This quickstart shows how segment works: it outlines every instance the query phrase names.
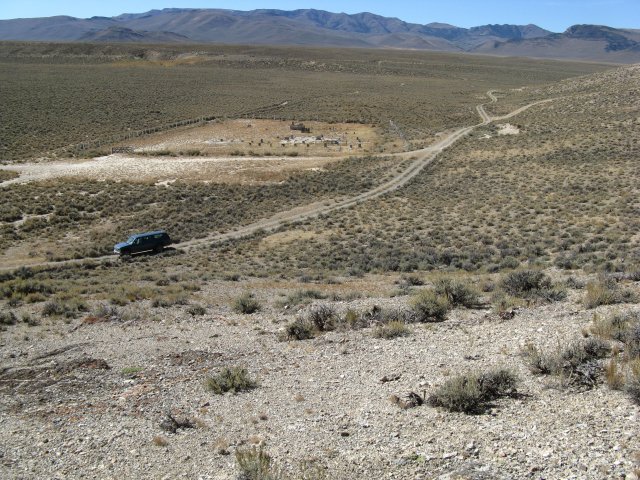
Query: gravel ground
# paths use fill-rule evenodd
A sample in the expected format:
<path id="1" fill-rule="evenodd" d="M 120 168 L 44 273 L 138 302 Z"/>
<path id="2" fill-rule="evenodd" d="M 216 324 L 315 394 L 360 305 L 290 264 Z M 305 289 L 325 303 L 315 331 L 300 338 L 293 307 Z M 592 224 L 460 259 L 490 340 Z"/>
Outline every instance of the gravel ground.
<path id="1" fill-rule="evenodd" d="M 183 307 L 153 308 L 143 302 L 130 307 L 129 320 L 99 323 L 47 321 L 36 327 L 19 324 L 2 333 L 0 359 L 0 478 L 178 478 L 233 479 L 239 474 L 233 452 L 238 448 L 263 444 L 278 466 L 299 479 L 301 462 L 313 463 L 332 479 L 461 479 L 594 479 L 633 478 L 640 451 L 640 410 L 622 393 L 601 385 L 584 393 L 549 387 L 549 378 L 532 376 L 522 361 L 519 350 L 528 341 L 551 349 L 579 336 L 594 316 L 577 302 L 582 293 L 574 292 L 565 302 L 520 310 L 512 320 L 502 320 L 488 310 L 455 309 L 445 323 L 410 326 L 412 335 L 391 340 L 373 338 L 372 329 L 330 332 L 306 341 L 280 341 L 277 334 L 296 316 L 295 308 L 284 311 L 273 306 L 278 290 L 265 288 L 256 293 L 267 308 L 255 315 L 234 314 L 225 300 L 247 287 L 240 282 L 210 283 L 199 295 L 208 313 L 194 318 Z M 484 414 L 466 415 L 423 406 L 403 411 L 389 399 L 391 395 L 414 392 L 427 395 L 450 376 L 494 367 L 510 367 L 520 378 L 517 398 L 501 398 Z M 225 366 L 245 366 L 260 385 L 254 390 L 236 395 L 214 395 L 203 387 L 206 376 Z M 335 303 L 336 309 L 406 306 L 409 298 L 367 298 Z M 169 411 L 177 420 L 190 418 L 196 428 L 180 428 L 174 435 L 159 427 Z M 626 305 L 623 309 L 640 309 L 640 305 Z M 398 380 L 381 382 L 384 376 Z"/>

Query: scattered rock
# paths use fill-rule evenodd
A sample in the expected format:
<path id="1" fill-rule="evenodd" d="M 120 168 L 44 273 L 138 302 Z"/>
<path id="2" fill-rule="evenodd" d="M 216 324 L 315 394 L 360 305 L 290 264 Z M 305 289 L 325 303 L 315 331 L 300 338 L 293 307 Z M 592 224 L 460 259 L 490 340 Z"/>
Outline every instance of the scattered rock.
<path id="1" fill-rule="evenodd" d="M 175 418 L 169 413 L 167 411 L 166 416 L 160 424 L 160 428 L 165 431 L 175 434 L 178 429 L 185 429 L 196 428 L 193 422 L 186 418 L 180 421 Z"/>
<path id="2" fill-rule="evenodd" d="M 399 380 L 401 378 L 401 374 L 389 374 L 391 375 L 386 375 L 380 379 L 381 384 L 382 383 L 386 383 Z"/>
<path id="3" fill-rule="evenodd" d="M 408 409 L 423 405 L 424 399 L 419 395 L 413 392 L 409 392 L 399 396 L 393 394 L 390 398 L 391 402 L 397 405 L 403 409 Z"/>

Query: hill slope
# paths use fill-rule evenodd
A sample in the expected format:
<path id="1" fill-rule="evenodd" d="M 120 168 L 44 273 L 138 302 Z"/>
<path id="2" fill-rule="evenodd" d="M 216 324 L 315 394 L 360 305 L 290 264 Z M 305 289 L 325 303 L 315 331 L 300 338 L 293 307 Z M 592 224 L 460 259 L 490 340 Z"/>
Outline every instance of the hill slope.
<path id="1" fill-rule="evenodd" d="M 302 9 L 290 11 L 267 9 L 244 11 L 217 9 L 182 9 L 170 8 L 137 14 L 123 14 L 112 18 L 96 17 L 81 19 L 65 16 L 0 21 L 0 40 L 71 41 L 100 42 L 145 42 L 168 43 L 189 41 L 202 43 L 251 44 L 394 48 L 467 52 L 507 56 L 529 56 L 551 58 L 565 58 L 624 63 L 640 62 L 640 34 L 638 30 L 625 30 L 593 25 L 577 25 L 558 35 L 534 25 L 484 25 L 466 29 L 443 23 L 417 24 L 365 12 L 356 14 L 335 13 L 312 9 Z"/>
<path id="2" fill-rule="evenodd" d="M 546 58 L 560 58 L 605 61 L 624 63 L 635 63 L 640 61 L 640 35 L 637 30 L 621 30 L 604 26 L 588 25 L 574 25 L 561 34 L 552 34 L 544 37 L 515 39 L 500 41 L 487 42 L 475 48 L 473 52 L 502 55 L 527 56 Z"/>
<path id="3" fill-rule="evenodd" d="M 88 34 L 116 26 L 136 31 L 157 32 L 171 32 L 185 36 L 196 42 L 259 44 L 288 44 L 330 46 L 400 47 L 448 51 L 467 50 L 488 41 L 504 41 L 514 39 L 528 39 L 547 35 L 552 33 L 533 25 L 488 25 L 465 29 L 446 24 L 434 23 L 424 25 L 409 23 L 396 18 L 389 18 L 370 13 L 348 14 L 309 9 L 289 11 L 277 10 L 265 10 L 241 11 L 217 9 L 162 9 L 139 14 L 123 14 L 112 18 L 94 17 L 87 19 L 77 19 L 70 17 L 58 17 L 6 20 L 0 22 L 0 40 L 101 40 L 101 35 L 94 39 Z"/>

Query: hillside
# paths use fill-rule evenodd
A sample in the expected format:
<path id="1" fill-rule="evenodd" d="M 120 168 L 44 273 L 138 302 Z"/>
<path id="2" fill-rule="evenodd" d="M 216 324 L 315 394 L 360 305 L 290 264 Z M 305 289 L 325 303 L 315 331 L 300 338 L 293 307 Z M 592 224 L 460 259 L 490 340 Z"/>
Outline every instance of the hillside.
<path id="1" fill-rule="evenodd" d="M 190 42 L 188 37 L 171 32 L 155 31 L 151 32 L 147 31 L 137 31 L 127 28 L 119 26 L 110 26 L 105 29 L 96 31 L 90 31 L 82 35 L 78 40 L 80 42 L 104 42 L 108 43 L 117 42 L 133 43 L 137 42 L 144 43 L 169 43 Z"/>
<path id="2" fill-rule="evenodd" d="M 574 25 L 561 34 L 553 34 L 542 37 L 530 39 L 513 39 L 505 41 L 490 41 L 479 46 L 472 51 L 479 53 L 492 54 L 508 56 L 527 56 L 541 58 L 559 58 L 604 61 L 619 63 L 636 63 L 640 61 L 640 36 L 637 30 L 620 30 L 602 26 L 588 25 Z"/>
<path id="3" fill-rule="evenodd" d="M 575 25 L 562 34 L 554 34 L 535 25 L 484 25 L 467 29 L 441 23 L 417 24 L 369 13 L 348 14 L 309 9 L 288 11 L 278 10 L 261 10 L 245 11 L 214 9 L 163 9 L 137 14 L 123 14 L 112 18 L 96 17 L 81 19 L 65 16 L 43 18 L 0 20 L 0 40 L 47 41 L 180 43 L 184 42 L 259 45 L 295 45 L 337 47 L 400 48 L 439 51 L 455 51 L 508 56 L 527 56 L 627 63 L 640 62 L 639 31 L 590 25 Z"/>

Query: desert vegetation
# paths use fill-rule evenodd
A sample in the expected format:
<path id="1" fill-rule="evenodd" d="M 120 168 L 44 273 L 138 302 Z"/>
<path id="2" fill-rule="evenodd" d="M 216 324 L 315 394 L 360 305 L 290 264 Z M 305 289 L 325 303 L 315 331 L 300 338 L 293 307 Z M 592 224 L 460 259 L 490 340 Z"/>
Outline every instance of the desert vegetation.
<path id="1" fill-rule="evenodd" d="M 328 240 L 309 239 L 287 246 L 286 252 L 272 249 L 272 264 L 292 263 L 298 267 L 350 271 L 402 271 L 442 269 L 496 272 L 522 266 L 554 266 L 568 271 L 579 269 L 590 271 L 635 273 L 638 269 L 638 212 L 630 198 L 637 194 L 635 154 L 638 141 L 636 111 L 611 107 L 634 104 L 633 88 L 617 89 L 618 81 L 630 86 L 638 83 L 637 69 L 630 68 L 590 77 L 588 82 L 568 80 L 556 86 L 536 90 L 537 97 L 558 98 L 547 107 L 535 107 L 517 118 L 524 128 L 519 135 L 495 135 L 489 126 L 481 128 L 442 154 L 437 163 L 423 172 L 404 188 L 352 209 L 336 212 L 326 219 L 320 219 L 301 226 L 303 230 L 332 230 Z"/>
<path id="2" fill-rule="evenodd" d="M 497 115 L 534 101 L 554 98 L 511 119 L 510 136 L 494 123 L 482 126 L 447 150 L 402 188 L 340 210 L 240 238 L 113 261 L 95 259 L 132 232 L 165 227 L 177 241 L 233 230 L 273 214 L 317 202 L 324 205 L 368 191 L 408 166 L 412 156 L 370 156 L 333 161 L 317 171 L 298 171 L 276 181 L 253 184 L 177 180 L 163 185 L 141 180 L 59 179 L 1 186 L 4 201 L 0 206 L 2 265 L 0 273 L 0 408 L 6 428 L 0 473 L 4 477 L 73 477 L 77 472 L 116 477 L 227 475 L 242 478 L 632 478 L 640 473 L 635 418 L 640 389 L 638 306 L 640 270 L 637 204 L 637 68 L 633 67 L 557 82 L 561 78 L 601 70 L 603 66 L 406 52 L 343 51 L 283 48 L 208 47 L 187 62 L 174 48 L 88 45 L 1 44 L 0 72 L 8 102 L 0 103 L 3 161 L 81 154 L 61 147 L 91 138 L 107 138 L 200 115 L 366 122 L 375 125 L 384 141 L 402 151 L 434 141 L 436 132 L 479 122 L 474 109 L 491 87 L 500 100 L 486 109 Z M 40 139 L 26 134 L 31 121 L 41 126 Z M 82 262 L 46 262 L 71 257 Z M 158 161 L 173 160 L 168 149 Z"/>
<path id="3" fill-rule="evenodd" d="M 604 68 L 594 64 L 519 61 L 418 52 L 395 52 L 391 54 L 382 51 L 218 46 L 198 46 L 196 60 L 182 63 L 183 47 L 146 48 L 134 46 L 118 46 L 3 43 L 0 47 L 0 81 L 4 86 L 0 98 L 0 158 L 9 160 L 46 154 L 67 155 L 86 154 L 94 149 L 96 140 L 109 144 L 123 139 L 131 132 L 153 129 L 185 120 L 203 117 L 230 118 L 280 118 L 288 120 L 312 120 L 376 124 L 387 130 L 391 120 L 397 128 L 388 130 L 392 137 L 399 129 L 407 142 L 420 142 L 424 134 L 475 122 L 475 98 L 469 94 L 469 78 L 473 78 L 473 88 L 476 93 L 499 87 L 518 87 L 524 84 L 547 82 Z M 63 147 L 87 143 L 85 152 Z"/>

